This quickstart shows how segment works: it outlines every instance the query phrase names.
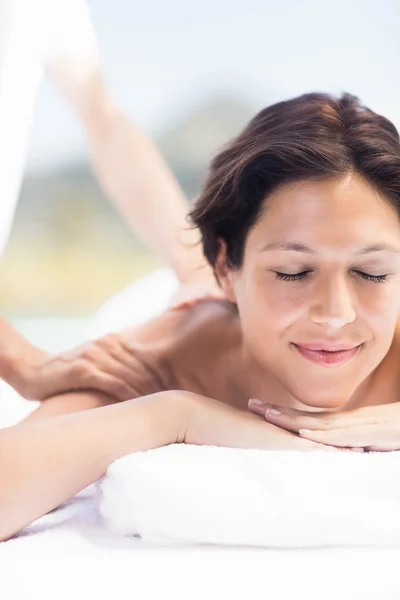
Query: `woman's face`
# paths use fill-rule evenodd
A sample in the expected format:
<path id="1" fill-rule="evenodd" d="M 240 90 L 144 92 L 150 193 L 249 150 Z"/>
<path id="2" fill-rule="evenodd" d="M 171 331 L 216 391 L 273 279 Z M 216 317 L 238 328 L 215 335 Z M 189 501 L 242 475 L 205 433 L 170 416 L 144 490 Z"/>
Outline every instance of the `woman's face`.
<path id="1" fill-rule="evenodd" d="M 330 408 L 341 407 L 382 360 L 390 348 L 400 309 L 400 223 L 395 208 L 359 176 L 350 175 L 338 180 L 301 182 L 281 187 L 268 198 L 263 214 L 249 234 L 246 242 L 243 265 L 239 271 L 228 271 L 225 283 L 228 293 L 237 304 L 241 320 L 245 351 L 255 365 L 271 373 L 289 393 L 306 405 Z"/>

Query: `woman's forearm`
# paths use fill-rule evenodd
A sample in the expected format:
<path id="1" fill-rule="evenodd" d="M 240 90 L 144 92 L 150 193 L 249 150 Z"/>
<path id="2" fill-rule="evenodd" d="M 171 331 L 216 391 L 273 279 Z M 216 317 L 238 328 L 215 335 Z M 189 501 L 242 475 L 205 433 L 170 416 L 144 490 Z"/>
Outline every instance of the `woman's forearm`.
<path id="1" fill-rule="evenodd" d="M 78 404 L 82 401 L 81 407 L 54 403 L 54 410 L 82 410 L 82 412 L 61 416 L 51 416 L 51 411 L 42 415 L 42 420 L 29 420 L 11 428 L 0 430 L 0 540 L 6 539 L 34 520 L 51 510 L 103 476 L 109 464 L 120 457 L 134 452 L 147 450 L 178 442 L 200 445 L 226 446 L 244 448 L 313 450 L 324 446 L 300 438 L 271 424 L 252 414 L 239 410 L 215 400 L 187 392 L 169 391 L 90 410 L 95 400 L 92 394 L 73 394 Z"/>
<path id="2" fill-rule="evenodd" d="M 191 408 L 185 436 L 185 443 L 192 444 L 232 447 L 272 450 L 300 450 L 304 451 L 318 449 L 324 446 L 303 439 L 292 433 L 269 423 L 247 410 L 239 410 L 231 406 L 212 399 L 194 394 L 186 397 L 191 398 Z"/>
<path id="3" fill-rule="evenodd" d="M 122 403 L 73 414 L 24 423 L 0 431 L 0 540 L 7 539 L 25 526 L 54 508 L 103 476 L 109 464 L 120 457 L 136 451 L 143 451 L 181 441 L 184 436 L 185 402 L 180 402 L 180 392 L 165 392 Z"/>

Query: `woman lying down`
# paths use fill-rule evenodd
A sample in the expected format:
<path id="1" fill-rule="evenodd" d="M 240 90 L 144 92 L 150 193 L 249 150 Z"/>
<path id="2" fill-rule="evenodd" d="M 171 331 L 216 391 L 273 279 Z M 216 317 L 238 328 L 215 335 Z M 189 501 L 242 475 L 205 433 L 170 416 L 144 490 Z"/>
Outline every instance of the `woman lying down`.
<path id="1" fill-rule="evenodd" d="M 121 456 L 174 443 L 205 444 L 245 448 L 306 450 L 341 448 L 384 450 L 400 449 L 400 344 L 399 325 L 400 295 L 400 146 L 398 133 L 392 123 L 359 104 L 357 99 L 347 94 L 338 100 L 322 94 L 310 94 L 263 109 L 234 141 L 213 160 L 205 187 L 190 216 L 201 232 L 204 252 L 224 293 L 225 299 L 207 299 L 169 311 L 133 331 L 127 330 L 106 340 L 110 365 L 118 363 L 129 387 L 129 400 L 121 402 L 101 392 L 89 391 L 62 394 L 48 399 L 23 423 L 0 431 L 0 539 L 5 539 L 103 476 L 109 464 Z"/>

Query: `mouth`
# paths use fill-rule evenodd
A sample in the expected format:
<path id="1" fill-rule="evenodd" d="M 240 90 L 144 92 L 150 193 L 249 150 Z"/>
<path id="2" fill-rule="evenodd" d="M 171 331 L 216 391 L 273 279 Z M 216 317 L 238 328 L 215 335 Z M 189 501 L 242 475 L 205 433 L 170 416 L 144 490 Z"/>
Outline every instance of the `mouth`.
<path id="1" fill-rule="evenodd" d="M 354 358 L 359 352 L 363 344 L 349 348 L 345 348 L 332 350 L 323 349 L 311 344 L 309 346 L 294 344 L 293 345 L 302 357 L 316 364 L 328 367 L 339 366 Z"/>

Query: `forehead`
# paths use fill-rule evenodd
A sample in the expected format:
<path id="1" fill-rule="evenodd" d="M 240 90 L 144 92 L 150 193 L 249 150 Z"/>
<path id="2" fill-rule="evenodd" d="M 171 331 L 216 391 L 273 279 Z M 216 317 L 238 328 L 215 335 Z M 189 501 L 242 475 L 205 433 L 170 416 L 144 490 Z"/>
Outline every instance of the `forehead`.
<path id="1" fill-rule="evenodd" d="M 362 242 L 371 243 L 387 241 L 400 242 L 400 221 L 395 207 L 366 182 L 357 176 L 351 175 L 335 180 L 299 182 L 282 186 L 267 198 L 264 210 L 249 237 L 249 243 L 268 243 L 284 239 L 322 246 L 331 244 L 338 245 L 358 245 Z"/>

